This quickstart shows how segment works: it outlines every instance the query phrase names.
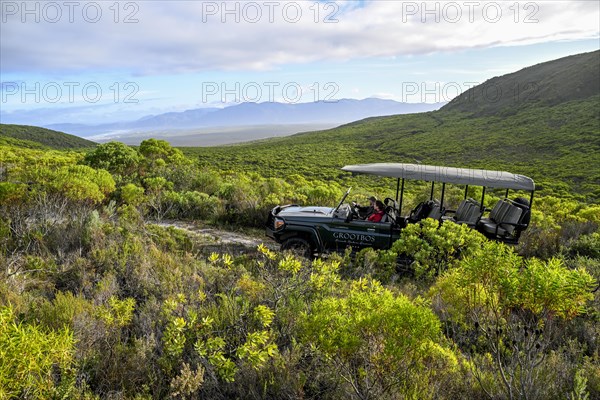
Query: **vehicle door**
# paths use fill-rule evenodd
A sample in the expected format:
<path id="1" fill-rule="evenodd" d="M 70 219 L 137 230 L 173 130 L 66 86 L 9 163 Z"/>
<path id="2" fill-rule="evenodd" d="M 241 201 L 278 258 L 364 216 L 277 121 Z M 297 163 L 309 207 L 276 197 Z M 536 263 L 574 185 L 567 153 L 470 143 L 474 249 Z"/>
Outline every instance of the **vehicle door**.
<path id="1" fill-rule="evenodd" d="M 387 222 L 379 223 L 361 220 L 353 220 L 349 221 L 341 218 L 332 218 L 330 223 L 322 226 L 320 234 L 324 241 L 325 246 L 330 250 L 340 251 L 349 246 L 356 249 L 371 247 L 378 249 L 387 249 L 390 245 L 390 239 L 392 224 Z"/>

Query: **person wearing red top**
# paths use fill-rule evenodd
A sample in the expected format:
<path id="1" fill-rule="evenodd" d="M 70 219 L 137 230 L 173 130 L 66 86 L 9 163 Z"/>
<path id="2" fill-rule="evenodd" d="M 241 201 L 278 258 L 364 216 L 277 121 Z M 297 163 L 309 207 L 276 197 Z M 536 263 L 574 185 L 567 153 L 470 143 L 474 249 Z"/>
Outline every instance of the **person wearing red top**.
<path id="1" fill-rule="evenodd" d="M 379 200 L 378 199 L 375 203 L 375 212 L 369 216 L 367 220 L 371 222 L 381 222 L 382 219 L 385 213 L 384 212 L 384 204 Z"/>

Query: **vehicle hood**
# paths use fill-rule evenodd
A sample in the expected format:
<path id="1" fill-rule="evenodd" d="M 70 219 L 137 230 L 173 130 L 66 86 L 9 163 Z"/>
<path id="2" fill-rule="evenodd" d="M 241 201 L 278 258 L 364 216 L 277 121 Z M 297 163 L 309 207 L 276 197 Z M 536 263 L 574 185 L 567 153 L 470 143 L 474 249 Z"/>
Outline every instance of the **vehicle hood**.
<path id="1" fill-rule="evenodd" d="M 284 206 L 279 208 L 279 210 L 274 214 L 281 217 L 309 217 L 313 216 L 318 217 L 322 217 L 330 215 L 333 210 L 333 207 L 307 206 L 294 206 Z"/>

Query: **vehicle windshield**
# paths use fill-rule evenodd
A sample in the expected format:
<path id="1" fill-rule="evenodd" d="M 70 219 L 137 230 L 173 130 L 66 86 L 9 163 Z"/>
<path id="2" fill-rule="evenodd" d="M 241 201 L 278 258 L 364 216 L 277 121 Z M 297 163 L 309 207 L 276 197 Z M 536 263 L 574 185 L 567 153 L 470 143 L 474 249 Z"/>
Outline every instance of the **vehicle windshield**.
<path id="1" fill-rule="evenodd" d="M 334 216 L 336 213 L 340 208 L 349 194 L 352 188 L 350 186 L 347 191 L 345 193 L 337 206 L 333 211 Z"/>
<path id="2" fill-rule="evenodd" d="M 335 218 L 345 219 L 350 215 L 351 209 L 349 204 L 341 204 L 338 208 L 334 209 L 333 210 L 332 216 Z"/>

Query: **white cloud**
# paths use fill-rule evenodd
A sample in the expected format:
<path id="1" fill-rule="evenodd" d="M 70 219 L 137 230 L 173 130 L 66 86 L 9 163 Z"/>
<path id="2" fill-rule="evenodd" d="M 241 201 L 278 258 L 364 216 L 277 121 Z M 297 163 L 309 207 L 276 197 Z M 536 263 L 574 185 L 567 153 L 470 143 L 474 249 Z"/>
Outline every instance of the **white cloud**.
<path id="1" fill-rule="evenodd" d="M 202 2 L 182 1 L 159 2 L 155 1 L 120 2 L 116 8 L 114 2 L 73 2 L 79 5 L 70 10 L 63 2 L 50 2 L 59 6 L 57 11 L 42 2 L 30 2 L 26 11 L 21 1 L 1 1 L 0 63 L 3 73 L 84 71 L 113 69 L 127 71 L 134 74 L 183 73 L 216 70 L 268 70 L 284 65 L 326 60 L 345 60 L 378 56 L 385 57 L 498 46 L 520 45 L 599 37 L 600 3 L 593 1 L 563 1 L 519 2 L 489 1 L 473 2 L 373 1 L 361 3 L 349 2 L 275 1 L 206 1 Z M 62 17 L 53 24 L 58 10 Z"/>

